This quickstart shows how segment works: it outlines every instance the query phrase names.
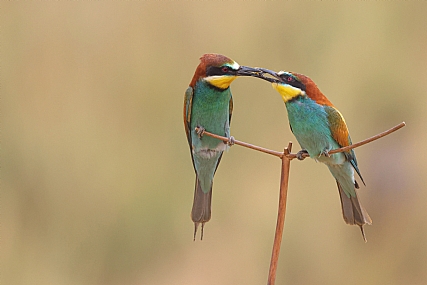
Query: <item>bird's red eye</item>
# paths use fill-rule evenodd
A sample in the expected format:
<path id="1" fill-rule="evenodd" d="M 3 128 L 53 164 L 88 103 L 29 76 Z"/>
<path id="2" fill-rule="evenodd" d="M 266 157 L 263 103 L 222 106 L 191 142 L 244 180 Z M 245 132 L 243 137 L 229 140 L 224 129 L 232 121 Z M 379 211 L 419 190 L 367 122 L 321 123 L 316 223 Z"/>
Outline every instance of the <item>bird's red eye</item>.
<path id="1" fill-rule="evenodd" d="M 223 66 L 221 70 L 223 70 L 221 71 L 225 73 L 229 71 L 229 68 L 227 66 L 224 66 L 224 68 Z"/>
<path id="2" fill-rule="evenodd" d="M 292 77 L 288 77 L 287 81 L 289 82 L 293 80 L 293 78 Z"/>

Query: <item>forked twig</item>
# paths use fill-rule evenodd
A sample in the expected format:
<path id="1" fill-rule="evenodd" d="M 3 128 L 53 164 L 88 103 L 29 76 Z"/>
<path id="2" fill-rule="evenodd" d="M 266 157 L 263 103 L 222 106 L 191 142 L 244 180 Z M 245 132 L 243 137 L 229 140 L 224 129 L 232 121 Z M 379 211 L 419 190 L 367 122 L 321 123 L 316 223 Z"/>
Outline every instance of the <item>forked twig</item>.
<path id="1" fill-rule="evenodd" d="M 276 273 L 283 231 L 285 218 L 288 184 L 289 180 L 290 162 L 292 159 L 297 158 L 296 154 L 291 154 L 292 142 L 289 142 L 288 146 L 283 152 L 279 152 L 261 147 L 236 140 L 233 140 L 235 144 L 272 155 L 279 157 L 282 161 L 281 176 L 281 181 L 279 198 L 278 215 L 271 259 L 268 280 L 268 285 L 275 285 Z M 405 122 L 403 122 L 386 131 L 352 145 L 329 151 L 329 154 L 337 153 L 349 150 L 366 144 L 392 133 L 405 126 Z M 204 135 L 219 139 L 224 142 L 228 142 L 229 138 L 217 135 L 204 131 Z M 303 153 L 302 157 L 309 157 L 308 153 Z M 200 129 L 196 128 L 196 132 Z"/>

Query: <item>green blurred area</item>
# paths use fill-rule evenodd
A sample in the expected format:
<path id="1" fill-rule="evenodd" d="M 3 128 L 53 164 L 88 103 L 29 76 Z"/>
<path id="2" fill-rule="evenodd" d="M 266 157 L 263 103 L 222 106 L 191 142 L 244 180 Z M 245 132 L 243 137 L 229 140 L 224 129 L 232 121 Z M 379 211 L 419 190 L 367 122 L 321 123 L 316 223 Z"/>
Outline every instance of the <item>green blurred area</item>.
<path id="1" fill-rule="evenodd" d="M 311 160 L 292 163 L 285 230 L 276 284 L 427 284 L 426 161 L 423 155 L 427 139 L 427 4 L 422 2 L 330 2 L 153 2 L 1 2 L 1 240 L 1 284 L 266 284 L 275 225 L 281 160 L 236 146 L 225 154 L 215 178 L 212 220 L 206 224 L 204 240 L 192 242 L 193 226 L 190 217 L 194 183 L 194 175 L 182 120 L 183 96 L 202 54 L 212 52 L 221 53 L 245 65 L 300 72 L 310 76 L 344 115 L 355 143 L 404 121 L 408 124 L 403 130 L 356 150 L 361 171 L 367 184 L 359 191 L 362 202 L 373 219 L 373 225 L 366 227 L 368 243 L 364 244 L 358 228 L 344 225 L 336 185 L 326 167 Z M 284 105 L 280 97 L 267 83 L 257 79 L 243 78 L 233 83 L 234 110 L 231 130 L 234 138 L 280 151 L 292 140 L 296 152 L 299 147 L 289 129 Z"/>

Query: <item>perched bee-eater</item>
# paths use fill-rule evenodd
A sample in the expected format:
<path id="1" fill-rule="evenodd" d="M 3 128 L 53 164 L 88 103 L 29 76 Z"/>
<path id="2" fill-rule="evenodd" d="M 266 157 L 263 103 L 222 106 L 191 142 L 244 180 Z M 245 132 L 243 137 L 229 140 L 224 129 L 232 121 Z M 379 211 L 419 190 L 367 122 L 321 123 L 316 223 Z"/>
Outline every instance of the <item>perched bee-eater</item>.
<path id="1" fill-rule="evenodd" d="M 352 144 L 348 129 L 343 116 L 319 89 L 315 83 L 308 77 L 299 73 L 281 71 L 277 74 L 268 70 L 262 69 L 281 80 L 275 80 L 271 78 L 260 77 L 272 82 L 273 88 L 278 91 L 285 103 L 291 130 L 299 143 L 302 149 L 297 155 L 298 159 L 303 160 L 303 153 L 308 153 L 310 157 L 327 165 L 329 169 L 336 181 L 340 195 L 343 217 L 346 223 L 352 225 L 358 225 L 366 243 L 366 238 L 363 227 L 366 223 L 371 225 L 372 221 L 368 214 L 359 201 L 355 188 L 360 188 L 354 177 L 354 169 L 364 184 L 364 182 L 359 170 L 354 150 L 329 155 L 329 151 L 350 145 Z"/>
<path id="2" fill-rule="evenodd" d="M 217 54 L 205 54 L 200 59 L 200 63 L 197 68 L 188 88 L 185 93 L 184 108 L 184 124 L 192 158 L 193 165 L 196 175 L 194 198 L 191 216 L 194 223 L 194 240 L 197 232 L 198 225 L 202 224 L 201 233 L 201 240 L 203 237 L 203 225 L 211 219 L 211 205 L 213 178 L 222 156 L 228 145 L 220 140 L 203 135 L 204 130 L 212 133 L 230 138 L 229 145 L 233 144 L 233 139 L 230 135 L 230 123 L 233 107 L 232 95 L 230 89 L 230 84 L 239 76 L 250 76 L 254 69 L 240 65 L 231 59 L 225 56 Z M 199 126 L 199 131 L 194 130 Z"/>

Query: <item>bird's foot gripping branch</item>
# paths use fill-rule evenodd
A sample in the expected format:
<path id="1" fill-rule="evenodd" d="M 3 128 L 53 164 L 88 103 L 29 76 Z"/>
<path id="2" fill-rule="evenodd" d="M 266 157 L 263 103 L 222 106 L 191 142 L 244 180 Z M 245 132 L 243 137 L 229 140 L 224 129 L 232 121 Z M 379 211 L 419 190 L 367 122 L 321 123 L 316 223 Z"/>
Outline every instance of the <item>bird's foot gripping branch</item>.
<path id="1" fill-rule="evenodd" d="M 201 126 L 198 126 L 196 130 L 196 133 L 199 139 L 201 139 L 203 136 L 205 132 L 205 128 Z"/>
<path id="2" fill-rule="evenodd" d="M 296 153 L 296 158 L 299 160 L 304 160 L 308 155 L 309 157 L 308 151 L 304 149 L 301 150 L 297 152 L 299 153 Z"/>

